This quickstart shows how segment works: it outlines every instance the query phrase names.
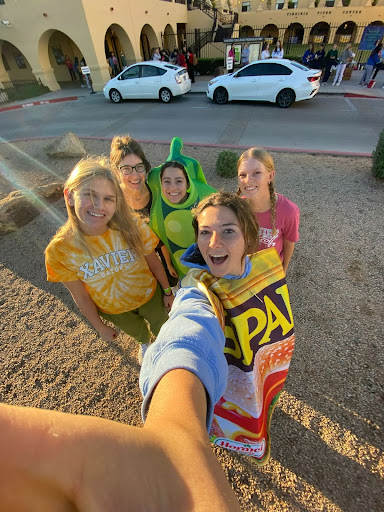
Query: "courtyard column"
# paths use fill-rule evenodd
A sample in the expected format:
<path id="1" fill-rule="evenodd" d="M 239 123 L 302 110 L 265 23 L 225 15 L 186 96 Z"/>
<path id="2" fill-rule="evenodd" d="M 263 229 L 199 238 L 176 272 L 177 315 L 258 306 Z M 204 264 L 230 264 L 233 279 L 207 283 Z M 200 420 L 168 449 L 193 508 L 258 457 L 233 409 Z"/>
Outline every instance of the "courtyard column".
<path id="1" fill-rule="evenodd" d="M 310 31 L 311 31 L 311 27 L 306 27 L 308 28 L 304 28 L 304 32 L 302 44 L 305 45 L 307 45 L 309 41 Z"/>
<path id="2" fill-rule="evenodd" d="M 8 88 L 12 88 L 13 86 L 8 73 L 5 67 L 2 59 L 0 57 L 0 89 Z M 1 52 L 2 42 L 0 45 L 0 54 Z"/>
<path id="3" fill-rule="evenodd" d="M 106 83 L 111 79 L 109 71 L 109 67 L 107 63 L 100 65 L 95 65 L 89 64 L 90 72 L 91 74 L 92 84 L 94 91 L 102 91 Z M 88 65 L 88 60 L 87 63 Z"/>
<path id="4" fill-rule="evenodd" d="M 355 40 L 354 42 L 356 43 L 360 43 L 365 27 L 360 27 L 359 25 L 357 28 Z"/>
<path id="5" fill-rule="evenodd" d="M 47 86 L 50 90 L 51 91 L 56 91 L 61 89 L 60 86 L 57 81 L 54 72 L 55 71 L 51 68 L 50 68 L 42 70 L 43 69 L 32 69 L 32 72 L 35 76 L 37 81 L 39 81 L 40 80 L 43 85 Z"/>
<path id="6" fill-rule="evenodd" d="M 13 87 L 13 85 L 8 74 L 5 70 L 0 70 L 0 89 L 11 88 Z"/>
<path id="7" fill-rule="evenodd" d="M 338 27 L 331 27 L 329 35 L 329 40 L 328 42 L 332 44 L 335 42 L 335 38 Z"/>

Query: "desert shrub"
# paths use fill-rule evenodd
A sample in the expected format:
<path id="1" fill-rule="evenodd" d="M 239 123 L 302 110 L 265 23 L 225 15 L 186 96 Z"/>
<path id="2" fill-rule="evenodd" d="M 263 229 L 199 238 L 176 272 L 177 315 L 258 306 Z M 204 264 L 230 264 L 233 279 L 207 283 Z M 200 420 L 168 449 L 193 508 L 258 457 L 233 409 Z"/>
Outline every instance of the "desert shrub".
<path id="1" fill-rule="evenodd" d="M 228 150 L 224 150 L 219 153 L 216 164 L 216 170 L 219 175 L 225 178 L 234 178 L 237 174 L 237 164 L 238 158 L 237 154 L 233 151 Z"/>
<path id="2" fill-rule="evenodd" d="M 372 171 L 374 175 L 379 178 L 384 179 L 384 130 L 382 130 L 379 136 L 378 142 L 373 154 Z"/>

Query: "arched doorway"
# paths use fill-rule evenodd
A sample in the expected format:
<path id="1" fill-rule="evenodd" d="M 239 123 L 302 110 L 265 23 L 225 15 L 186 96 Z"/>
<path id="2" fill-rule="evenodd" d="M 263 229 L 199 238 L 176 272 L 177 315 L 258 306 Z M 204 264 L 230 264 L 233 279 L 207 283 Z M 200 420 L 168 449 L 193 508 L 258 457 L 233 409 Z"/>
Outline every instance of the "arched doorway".
<path id="1" fill-rule="evenodd" d="M 309 43 L 313 43 L 315 44 L 322 43 L 326 44 L 328 41 L 329 37 L 330 27 L 328 23 L 324 22 L 320 22 L 315 25 L 314 26 L 311 30 L 309 38 Z"/>
<path id="2" fill-rule="evenodd" d="M 163 37 L 163 41 L 162 48 L 166 50 L 172 51 L 176 45 L 176 38 L 174 32 L 174 31 L 171 26 L 171 25 L 168 24 L 165 28 Z"/>
<path id="3" fill-rule="evenodd" d="M 63 32 L 56 30 L 47 30 L 40 38 L 38 46 L 38 58 L 42 70 L 47 70 L 52 69 L 54 77 L 61 88 L 78 87 L 82 84 L 83 78 L 80 72 L 80 62 L 83 55 L 76 43 Z M 74 65 L 78 60 L 79 66 L 79 73 L 74 67 L 71 73 L 66 63 L 66 56 Z"/>
<path id="4" fill-rule="evenodd" d="M 1 54 L 0 69 L 0 81 L 5 88 L 25 84 L 29 82 L 36 82 L 36 78 L 32 71 L 30 64 L 21 51 L 15 46 L 9 42 L 5 41 L 0 41 L 0 50 Z"/>
<path id="5" fill-rule="evenodd" d="M 140 49 L 143 60 L 150 60 L 153 52 L 153 49 L 160 46 L 157 38 L 153 29 L 150 25 L 146 24 L 142 28 L 140 36 Z"/>
<path id="6" fill-rule="evenodd" d="M 261 37 L 264 37 L 266 41 L 267 41 L 271 44 L 275 44 L 278 39 L 278 29 L 276 25 L 272 24 L 268 24 L 262 29 L 261 33 Z"/>
<path id="7" fill-rule="evenodd" d="M 302 44 L 302 43 L 304 36 L 304 30 L 303 26 L 299 23 L 293 23 L 288 26 L 288 27 L 285 32 L 283 41 L 285 47 L 290 44 Z"/>
<path id="8" fill-rule="evenodd" d="M 112 24 L 107 30 L 105 35 L 104 42 L 105 55 L 107 64 L 112 51 L 113 52 L 118 62 L 118 70 L 120 71 L 127 66 L 136 62 L 133 46 L 125 30 L 119 24 Z"/>
<path id="9" fill-rule="evenodd" d="M 241 26 L 239 32 L 239 37 L 254 37 L 254 31 L 252 27 L 248 26 Z"/>
<path id="10" fill-rule="evenodd" d="M 354 43 L 355 41 L 356 34 L 357 30 L 357 28 L 356 24 L 352 21 L 348 21 L 340 25 L 336 32 L 335 39 L 335 43 L 350 43 L 348 42 Z"/>

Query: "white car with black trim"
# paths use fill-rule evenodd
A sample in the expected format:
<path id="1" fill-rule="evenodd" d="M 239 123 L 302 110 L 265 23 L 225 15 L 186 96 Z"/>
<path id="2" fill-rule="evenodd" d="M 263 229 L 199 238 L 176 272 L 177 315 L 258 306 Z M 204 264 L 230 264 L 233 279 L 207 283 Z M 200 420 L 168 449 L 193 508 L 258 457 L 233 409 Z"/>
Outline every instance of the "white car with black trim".
<path id="1" fill-rule="evenodd" d="M 208 82 L 207 97 L 219 104 L 223 104 L 233 100 L 266 101 L 275 103 L 282 108 L 286 108 L 295 102 L 313 98 L 319 91 L 321 71 L 310 69 L 294 61 L 286 59 L 267 59 L 253 62 L 233 73 L 219 76 Z"/>
<path id="2" fill-rule="evenodd" d="M 169 103 L 173 97 L 182 95 L 191 90 L 191 81 L 186 69 L 167 62 L 146 61 L 132 65 L 125 69 L 118 75 L 110 80 L 105 86 L 103 90 L 105 98 L 110 99 L 113 103 L 118 103 L 125 99 L 159 99 L 165 103 Z"/>

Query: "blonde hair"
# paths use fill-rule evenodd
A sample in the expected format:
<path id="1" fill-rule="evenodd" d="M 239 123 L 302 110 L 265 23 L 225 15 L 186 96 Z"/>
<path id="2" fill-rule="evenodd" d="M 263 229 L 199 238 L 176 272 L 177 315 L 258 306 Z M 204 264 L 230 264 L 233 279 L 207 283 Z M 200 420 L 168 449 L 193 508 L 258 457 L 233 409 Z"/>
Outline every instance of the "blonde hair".
<path id="1" fill-rule="evenodd" d="M 239 172 L 240 167 L 244 161 L 250 158 L 254 158 L 263 164 L 267 170 L 267 171 L 271 172 L 275 171 L 275 167 L 273 157 L 269 152 L 262 148 L 257 147 L 253 147 L 244 152 L 240 157 L 237 164 L 237 172 Z M 276 217 L 276 196 L 274 182 L 274 176 L 269 183 L 269 190 L 271 206 L 270 210 L 271 214 L 272 232 L 274 236 L 276 233 L 276 227 L 275 223 Z M 238 189 L 238 194 L 240 194 L 240 189 Z"/>
<path id="2" fill-rule="evenodd" d="M 192 210 L 192 223 L 195 233 L 195 237 L 197 242 L 199 228 L 198 219 L 201 214 L 206 208 L 211 207 L 223 206 L 229 208 L 235 215 L 238 221 L 244 237 L 245 247 L 245 251 L 242 258 L 243 258 L 248 254 L 252 254 L 257 251 L 259 238 L 258 233 L 258 225 L 251 207 L 248 202 L 243 200 L 237 195 L 229 192 L 219 191 L 208 196 L 201 201 L 199 203 L 196 208 Z"/>
<path id="3" fill-rule="evenodd" d="M 93 181 L 98 178 L 104 178 L 112 183 L 116 197 L 116 210 L 112 218 L 108 223 L 108 227 L 115 229 L 120 231 L 129 249 L 139 254 L 143 254 L 143 245 L 137 225 L 134 219 L 135 215 L 127 204 L 125 200 L 117 177 L 108 165 L 104 157 L 88 157 L 78 162 L 70 174 L 64 186 L 65 192 L 71 191 L 75 193 L 80 189 L 87 186 L 90 187 Z M 65 194 L 65 201 L 68 215 L 68 219 L 62 227 L 55 234 L 46 250 L 47 251 L 49 246 L 54 243 L 72 236 L 89 252 L 85 237 L 82 233 L 74 207 L 70 205 Z"/>

